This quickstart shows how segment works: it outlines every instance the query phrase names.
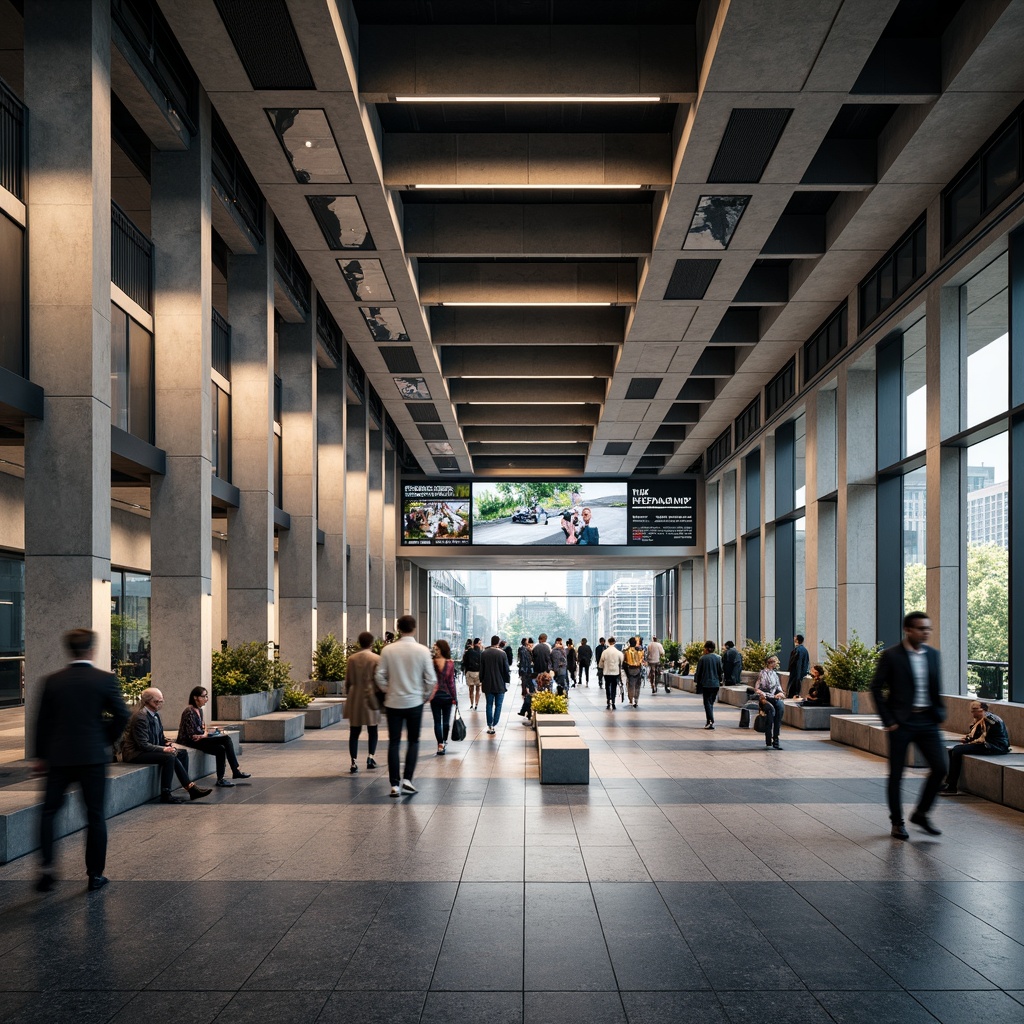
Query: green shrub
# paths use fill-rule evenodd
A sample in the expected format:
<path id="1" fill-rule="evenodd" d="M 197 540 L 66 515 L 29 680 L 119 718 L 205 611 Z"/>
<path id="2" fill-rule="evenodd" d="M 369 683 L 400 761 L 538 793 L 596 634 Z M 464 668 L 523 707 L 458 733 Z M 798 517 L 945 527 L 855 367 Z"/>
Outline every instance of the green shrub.
<path id="1" fill-rule="evenodd" d="M 693 672 L 698 661 L 704 652 L 704 641 L 700 640 L 694 640 L 683 647 L 683 656 L 688 664 L 690 672 Z"/>
<path id="2" fill-rule="evenodd" d="M 532 695 L 531 708 L 537 714 L 568 714 L 569 708 L 568 696 L 564 694 L 560 695 L 546 691 L 540 691 Z"/>
<path id="3" fill-rule="evenodd" d="M 127 705 L 132 706 L 138 704 L 141 697 L 141 692 L 152 685 L 152 678 L 151 674 L 146 674 L 145 676 L 137 678 L 131 678 L 123 676 L 119 676 L 119 681 L 122 694 Z"/>
<path id="4" fill-rule="evenodd" d="M 663 643 L 664 655 L 661 663 L 674 664 L 678 662 L 681 654 L 681 646 L 678 641 L 671 639 L 667 639 Z"/>
<path id="5" fill-rule="evenodd" d="M 302 689 L 295 685 L 289 685 L 285 687 L 280 706 L 280 710 L 297 710 L 305 708 L 312 702 L 314 698 L 312 694 L 306 692 Z"/>
<path id="6" fill-rule="evenodd" d="M 741 653 L 743 670 L 748 671 L 759 672 L 764 669 L 769 657 L 776 656 L 781 648 L 781 640 L 777 638 L 770 640 L 763 638 L 759 641 L 746 637 Z"/>
<path id="7" fill-rule="evenodd" d="M 353 651 L 353 644 L 340 642 L 332 632 L 317 641 L 313 654 L 313 679 L 323 682 L 330 681 L 342 681 L 345 677 L 348 656 Z"/>
<path id="8" fill-rule="evenodd" d="M 266 691 L 276 688 L 286 686 L 290 683 L 290 663 L 272 660 L 268 656 L 267 644 L 259 641 L 253 641 L 220 651 L 213 651 L 212 662 L 211 690 L 214 695 L 241 695 Z"/>
<path id="9" fill-rule="evenodd" d="M 865 691 L 869 689 L 875 670 L 879 656 L 885 644 L 880 642 L 873 646 L 866 645 L 854 630 L 848 644 L 840 644 L 834 647 L 824 641 L 820 641 L 826 652 L 824 664 L 826 682 L 829 686 L 844 690 Z"/>

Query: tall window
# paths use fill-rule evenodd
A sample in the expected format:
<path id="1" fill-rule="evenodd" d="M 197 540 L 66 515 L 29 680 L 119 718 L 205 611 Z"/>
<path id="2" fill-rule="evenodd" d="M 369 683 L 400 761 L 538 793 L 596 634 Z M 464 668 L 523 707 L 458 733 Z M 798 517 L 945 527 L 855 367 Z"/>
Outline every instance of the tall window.
<path id="1" fill-rule="evenodd" d="M 927 494 L 926 471 L 923 467 L 902 476 L 903 492 L 903 613 L 926 609 L 925 592 L 926 552 L 926 500 Z"/>
<path id="2" fill-rule="evenodd" d="M 902 381 L 903 403 L 903 455 L 908 456 L 924 450 L 926 445 L 926 321 L 923 316 L 903 334 L 903 364 Z"/>
<path id="3" fill-rule="evenodd" d="M 25 376 L 24 285 L 24 233 L 22 228 L 0 212 L 0 367 Z"/>
<path id="4" fill-rule="evenodd" d="M 111 421 L 113 425 L 150 443 L 154 441 L 153 418 L 153 358 L 153 335 L 113 303 L 111 309 Z"/>
<path id="5" fill-rule="evenodd" d="M 211 412 L 212 434 L 212 474 L 225 481 L 230 482 L 231 476 L 230 449 L 230 405 L 231 395 L 214 382 L 211 386 L 212 408 Z"/>
<path id="6" fill-rule="evenodd" d="M 1009 390 L 1007 385 L 1009 361 L 1008 254 L 1003 253 L 961 287 L 961 307 L 964 327 L 961 338 L 961 359 L 966 382 L 966 407 L 963 412 L 962 427 L 968 429 L 1008 410 Z"/>
<path id="7" fill-rule="evenodd" d="M 22 558 L 0 555 L 0 707 L 22 704 L 22 683 L 24 644 L 24 619 L 25 603 L 24 562 Z"/>
<path id="8" fill-rule="evenodd" d="M 141 677 L 150 672 L 151 598 L 150 579 L 148 575 L 114 569 L 111 575 L 111 669 L 119 675 L 131 678 Z"/>

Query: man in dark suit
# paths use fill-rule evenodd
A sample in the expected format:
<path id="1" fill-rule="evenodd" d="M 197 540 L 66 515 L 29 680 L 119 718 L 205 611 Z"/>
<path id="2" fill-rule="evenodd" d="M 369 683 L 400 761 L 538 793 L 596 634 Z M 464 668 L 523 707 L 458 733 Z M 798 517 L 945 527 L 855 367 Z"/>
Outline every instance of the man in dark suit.
<path id="1" fill-rule="evenodd" d="M 111 745 L 128 721 L 129 713 L 115 676 L 94 667 L 92 661 L 98 641 L 97 633 L 84 629 L 76 629 L 66 634 L 65 643 L 71 657 L 70 665 L 44 680 L 34 735 L 34 753 L 37 771 L 47 775 L 40 831 L 42 873 L 36 884 L 37 891 L 47 892 L 53 889 L 54 819 L 63 804 L 66 790 L 76 781 L 80 785 L 87 812 L 87 834 L 85 856 L 89 891 L 97 890 L 108 882 L 104 874 L 107 839 L 105 812 L 106 765 L 111 761 Z"/>
<path id="2" fill-rule="evenodd" d="M 903 620 L 904 639 L 902 643 L 887 649 L 880 656 L 871 688 L 878 712 L 889 735 L 889 763 L 888 800 L 894 838 L 904 840 L 910 838 L 902 819 L 901 782 L 909 744 L 915 743 L 924 757 L 930 770 L 910 821 L 932 836 L 942 834 L 929 820 L 928 813 L 942 785 L 946 772 L 946 753 L 938 728 L 947 715 L 939 693 L 940 659 L 938 652 L 926 644 L 931 635 L 931 621 L 924 612 L 911 612 Z"/>
<path id="3" fill-rule="evenodd" d="M 802 681 L 809 674 L 810 668 L 809 653 L 804 645 L 804 636 L 797 633 L 794 637 L 794 646 L 790 654 L 788 665 L 789 679 L 787 694 L 787 698 L 800 697 L 802 692 Z"/>

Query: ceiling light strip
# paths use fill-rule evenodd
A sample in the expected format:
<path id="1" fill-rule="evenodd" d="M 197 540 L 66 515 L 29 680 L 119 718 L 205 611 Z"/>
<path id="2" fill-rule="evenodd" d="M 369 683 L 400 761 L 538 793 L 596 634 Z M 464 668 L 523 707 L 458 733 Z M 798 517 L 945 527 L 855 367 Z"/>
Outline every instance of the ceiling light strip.
<path id="1" fill-rule="evenodd" d="M 564 182 L 542 183 L 417 183 L 406 186 L 411 190 L 580 190 L 600 190 L 631 191 L 644 189 L 645 185 L 636 183 L 601 184 L 595 183 L 568 183 Z"/>
<path id="2" fill-rule="evenodd" d="M 657 95 L 549 95 L 532 96 L 520 95 L 431 95 L 417 96 L 395 95 L 393 101 L 401 103 L 621 103 L 644 104 L 664 102 L 664 97 Z"/>
<path id="3" fill-rule="evenodd" d="M 616 304 L 609 301 L 592 302 L 588 301 L 556 301 L 552 302 L 530 301 L 446 301 L 432 304 L 447 307 L 610 307 Z M 423 303 L 427 306 L 432 303 Z"/>

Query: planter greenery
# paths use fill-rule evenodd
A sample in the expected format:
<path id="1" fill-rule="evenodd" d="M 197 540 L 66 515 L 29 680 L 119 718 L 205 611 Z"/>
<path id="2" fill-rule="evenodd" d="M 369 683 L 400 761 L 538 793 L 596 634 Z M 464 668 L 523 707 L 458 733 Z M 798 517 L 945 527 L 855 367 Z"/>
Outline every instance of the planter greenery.
<path id="1" fill-rule="evenodd" d="M 681 647 L 678 641 L 667 639 L 663 642 L 664 654 L 662 661 L 670 666 L 677 665 L 680 657 Z"/>
<path id="2" fill-rule="evenodd" d="M 748 671 L 759 672 L 765 668 L 768 658 L 777 655 L 781 648 L 781 638 L 770 639 L 763 638 L 759 641 L 746 637 L 741 653 L 743 670 Z"/>
<path id="3" fill-rule="evenodd" d="M 287 686 L 292 683 L 290 676 L 291 663 L 268 659 L 267 643 L 253 641 L 213 652 L 212 661 L 211 690 L 214 696 L 234 696 L 257 693 Z"/>
<path id="4" fill-rule="evenodd" d="M 568 714 L 569 708 L 568 696 L 556 694 L 546 691 L 540 691 L 532 695 L 531 708 L 535 714 Z"/>
<path id="5" fill-rule="evenodd" d="M 322 682 L 344 680 L 346 671 L 348 657 L 356 647 L 350 643 L 340 642 L 332 632 L 317 641 L 313 653 L 313 679 Z"/>
<path id="6" fill-rule="evenodd" d="M 119 676 L 118 680 L 126 705 L 133 706 L 139 703 L 142 691 L 152 685 L 152 677 L 150 672 L 143 677 L 135 678 Z"/>
<path id="7" fill-rule="evenodd" d="M 280 707 L 281 711 L 290 710 L 299 710 L 307 708 L 314 698 L 312 694 L 306 692 L 295 684 L 286 686 L 282 695 Z"/>
<path id="8" fill-rule="evenodd" d="M 704 645 L 705 641 L 699 640 L 694 640 L 686 644 L 683 650 L 683 656 L 688 666 L 689 674 L 692 674 L 700 658 L 704 652 Z"/>
<path id="9" fill-rule="evenodd" d="M 873 678 L 878 659 L 884 645 L 880 642 L 873 646 L 866 645 L 854 629 L 849 644 L 840 644 L 834 647 L 823 640 L 819 642 L 827 652 L 824 664 L 826 682 L 833 688 L 854 691 L 867 691 Z"/>

